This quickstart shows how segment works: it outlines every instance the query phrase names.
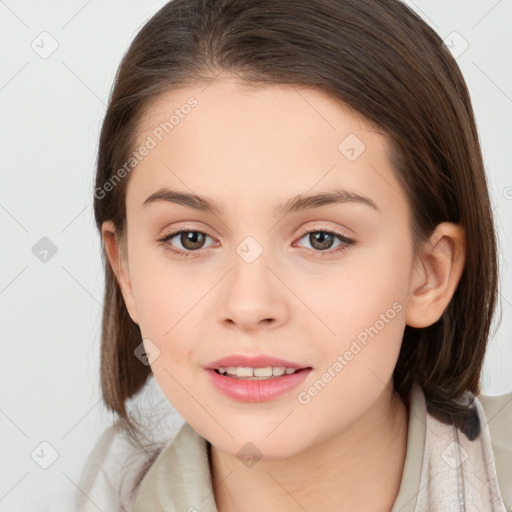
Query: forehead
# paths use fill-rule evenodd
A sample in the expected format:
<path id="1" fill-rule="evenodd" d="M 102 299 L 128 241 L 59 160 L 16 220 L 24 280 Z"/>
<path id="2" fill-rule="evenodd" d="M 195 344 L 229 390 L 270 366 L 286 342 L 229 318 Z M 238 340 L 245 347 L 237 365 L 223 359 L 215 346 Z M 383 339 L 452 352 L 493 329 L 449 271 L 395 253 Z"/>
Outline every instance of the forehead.
<path id="1" fill-rule="evenodd" d="M 349 106 L 320 90 L 293 84 L 248 84 L 234 78 L 215 79 L 212 83 L 201 84 L 173 90 L 163 94 L 154 99 L 144 113 L 138 128 L 138 140 L 158 129 L 160 125 L 170 121 L 164 133 L 185 131 L 176 129 L 187 118 L 197 119 L 186 124 L 194 124 L 194 131 L 200 136 L 199 123 L 207 130 L 214 128 L 227 128 L 227 122 L 233 130 L 254 135 L 261 134 L 260 129 L 266 126 L 268 134 L 284 126 L 286 131 L 280 133 L 280 143 L 286 135 L 297 136 L 300 132 L 304 134 L 314 131 L 323 132 L 328 129 L 335 132 L 342 128 L 374 132 L 377 136 L 380 130 L 369 120 L 364 118 Z M 293 120 L 301 120 L 298 125 L 286 124 Z M 266 142 L 268 144 L 274 137 L 270 137 Z M 211 131 L 210 136 L 216 135 Z"/>
<path id="2" fill-rule="evenodd" d="M 218 79 L 213 82 L 171 91 L 162 95 L 148 108 L 140 122 L 137 134 L 137 148 L 151 140 L 152 149 L 137 164 L 128 188 L 129 199 L 141 204 L 146 196 L 163 186 L 172 186 L 223 200 L 227 192 L 238 192 L 237 196 L 241 202 L 246 191 L 253 202 L 257 195 L 285 200 L 291 196 L 317 189 L 346 187 L 378 198 L 380 204 L 404 201 L 405 197 L 396 179 L 388 157 L 389 146 L 387 137 L 374 125 L 340 102 L 319 90 L 293 85 L 248 86 L 234 79 Z"/>

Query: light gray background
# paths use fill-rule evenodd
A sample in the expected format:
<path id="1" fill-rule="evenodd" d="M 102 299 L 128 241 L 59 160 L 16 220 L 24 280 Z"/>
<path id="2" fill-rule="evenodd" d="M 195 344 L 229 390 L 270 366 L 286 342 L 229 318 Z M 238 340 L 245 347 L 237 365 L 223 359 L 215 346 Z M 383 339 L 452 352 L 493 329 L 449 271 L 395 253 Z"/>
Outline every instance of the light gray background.
<path id="1" fill-rule="evenodd" d="M 0 270 L 1 355 L 0 362 L 0 510 L 13 512 L 39 510 L 73 492 L 86 457 L 99 435 L 113 420 L 100 403 L 99 368 L 99 339 L 103 285 L 99 239 L 93 223 L 92 192 L 98 133 L 118 62 L 139 28 L 166 1 L 141 1 L 57 0 L 50 2 L 0 0 L 0 43 L 2 62 L 0 69 L 0 157 L 1 161 L 0 216 L 2 255 Z M 512 0 L 417 0 L 408 2 L 454 48 L 471 93 L 483 147 L 500 242 L 501 284 L 501 325 L 491 343 L 483 376 L 483 390 L 487 395 L 512 391 L 512 274 L 510 270 L 512 207 L 512 30 Z M 43 263 L 31 250 L 43 236 L 49 238 L 58 250 Z M 51 450 L 39 443 L 47 441 L 60 455 L 48 469 L 43 469 L 30 457 L 33 450 L 47 457 Z M 59 47 L 48 57 L 53 44 Z"/>

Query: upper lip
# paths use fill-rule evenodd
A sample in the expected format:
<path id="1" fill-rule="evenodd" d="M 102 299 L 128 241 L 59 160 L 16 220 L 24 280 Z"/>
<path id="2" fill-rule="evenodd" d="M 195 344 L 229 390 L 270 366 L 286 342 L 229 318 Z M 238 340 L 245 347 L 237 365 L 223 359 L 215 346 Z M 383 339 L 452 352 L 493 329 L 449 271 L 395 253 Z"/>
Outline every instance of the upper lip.
<path id="1" fill-rule="evenodd" d="M 253 368 L 276 367 L 294 368 L 296 370 L 309 367 L 279 358 L 267 355 L 250 356 L 240 355 L 231 355 L 211 362 L 205 367 L 208 369 L 219 369 L 219 367 L 249 367 Z"/>

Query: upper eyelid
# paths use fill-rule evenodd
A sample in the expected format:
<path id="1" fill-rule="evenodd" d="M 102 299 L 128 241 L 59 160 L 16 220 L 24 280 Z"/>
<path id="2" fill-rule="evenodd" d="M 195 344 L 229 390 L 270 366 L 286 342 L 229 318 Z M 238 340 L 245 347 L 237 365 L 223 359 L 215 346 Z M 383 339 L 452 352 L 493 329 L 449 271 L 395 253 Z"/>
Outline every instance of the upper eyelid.
<path id="1" fill-rule="evenodd" d="M 159 239 L 160 241 L 165 240 L 167 240 L 176 236 L 184 232 L 196 232 L 201 233 L 213 239 L 214 239 L 213 235 L 212 235 L 207 231 L 203 229 L 198 229 L 188 228 L 184 227 L 186 228 L 181 228 L 174 230 L 172 230 L 167 234 L 162 235 Z"/>
<path id="2" fill-rule="evenodd" d="M 213 238 L 215 237 L 207 230 L 202 228 L 189 227 L 185 226 L 170 230 L 169 233 L 162 235 L 161 238 L 166 238 L 170 236 L 173 236 L 182 232 L 199 232 L 207 235 Z M 348 239 L 349 235 L 345 235 L 345 234 L 336 228 L 326 227 L 316 227 L 308 228 L 303 231 L 303 234 L 307 234 L 311 232 L 331 231 L 340 235 L 346 236 Z"/>

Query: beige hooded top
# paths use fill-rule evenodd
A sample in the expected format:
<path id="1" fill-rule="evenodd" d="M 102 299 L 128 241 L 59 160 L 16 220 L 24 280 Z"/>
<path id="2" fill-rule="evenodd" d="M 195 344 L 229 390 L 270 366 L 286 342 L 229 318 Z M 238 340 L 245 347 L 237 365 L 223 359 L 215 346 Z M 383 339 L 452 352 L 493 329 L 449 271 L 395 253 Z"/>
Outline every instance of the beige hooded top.
<path id="1" fill-rule="evenodd" d="M 399 492 L 391 512 L 512 512 L 512 392 L 498 396 L 479 396 L 475 401 L 482 429 L 479 437 L 471 441 L 455 427 L 444 424 L 427 413 L 423 391 L 416 385 L 411 392 L 406 456 Z M 156 460 L 150 462 L 141 483 L 133 489 L 144 460 L 140 455 L 138 463 L 134 457 L 128 466 L 125 459 L 117 457 L 118 467 L 105 465 L 113 456 L 113 432 L 107 431 L 92 452 L 82 476 L 79 511 L 86 512 L 93 510 L 143 512 L 217 512 L 208 461 L 208 442 L 195 432 L 188 423 L 184 423 L 169 444 L 160 451 Z M 125 473 L 125 486 L 116 494 L 115 489 L 119 482 L 118 471 Z M 100 472 L 108 483 L 97 478 Z"/>

